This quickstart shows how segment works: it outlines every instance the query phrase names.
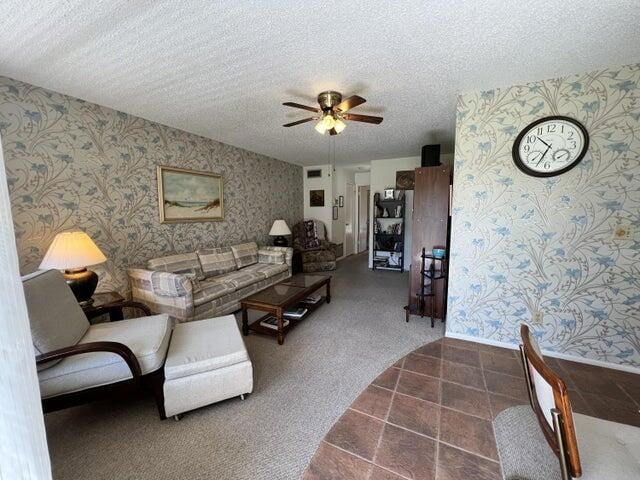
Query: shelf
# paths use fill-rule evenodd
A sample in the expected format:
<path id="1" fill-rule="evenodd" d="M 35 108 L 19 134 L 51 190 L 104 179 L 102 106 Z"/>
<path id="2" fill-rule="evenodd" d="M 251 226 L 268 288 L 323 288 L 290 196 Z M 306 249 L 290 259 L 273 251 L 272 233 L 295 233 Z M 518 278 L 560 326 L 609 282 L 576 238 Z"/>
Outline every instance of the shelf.
<path id="1" fill-rule="evenodd" d="M 379 199 L 377 200 L 377 204 L 390 204 L 388 205 L 394 204 L 399 205 L 404 204 L 404 198 L 400 199 Z"/>
<path id="2" fill-rule="evenodd" d="M 444 275 L 440 274 L 433 277 L 432 277 L 427 273 L 429 272 L 421 272 L 425 277 L 430 279 L 433 280 L 437 280 L 441 279 L 446 278 L 446 275 Z"/>
<path id="3" fill-rule="evenodd" d="M 394 234 L 386 233 L 374 233 L 374 236 L 401 236 L 404 234 L 400 233 L 392 233 Z"/>
<path id="4" fill-rule="evenodd" d="M 374 249 L 374 252 L 379 252 L 394 253 L 398 253 L 403 254 L 403 251 L 401 250 L 396 250 L 378 249 Z"/>
<path id="5" fill-rule="evenodd" d="M 399 217 L 394 216 L 390 217 L 374 217 L 375 220 L 403 220 L 404 222 L 404 218 L 403 216 Z"/>
<path id="6" fill-rule="evenodd" d="M 382 270 L 386 270 L 401 271 L 403 267 L 399 266 L 378 266 L 374 265 L 374 268 L 377 269 Z"/>
<path id="7" fill-rule="evenodd" d="M 303 316 L 297 319 L 285 318 L 290 321 L 287 326 L 283 328 L 283 333 L 285 334 L 292 328 L 305 319 L 326 302 L 326 297 L 322 296 L 320 300 L 314 304 L 309 304 L 300 302 L 295 305 L 295 308 L 301 307 L 309 310 Z M 262 316 L 248 325 L 249 330 L 253 332 L 271 336 L 278 336 L 278 330 L 262 326 L 260 322 L 266 318 L 273 315 L 270 313 Z"/>

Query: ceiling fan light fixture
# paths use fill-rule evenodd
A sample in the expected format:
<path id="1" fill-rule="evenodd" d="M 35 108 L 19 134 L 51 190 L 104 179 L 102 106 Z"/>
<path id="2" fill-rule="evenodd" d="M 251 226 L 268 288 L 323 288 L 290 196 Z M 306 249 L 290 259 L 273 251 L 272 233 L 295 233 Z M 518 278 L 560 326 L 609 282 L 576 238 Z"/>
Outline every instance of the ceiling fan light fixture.
<path id="1" fill-rule="evenodd" d="M 339 118 L 335 120 L 334 130 L 339 134 L 346 128 L 346 123 Z"/>
<path id="2" fill-rule="evenodd" d="M 326 129 L 329 130 L 335 127 L 336 123 L 336 119 L 330 114 L 325 114 L 325 115 L 322 120 L 322 122 Z"/>
<path id="3" fill-rule="evenodd" d="M 320 120 L 316 125 L 315 127 L 314 127 L 316 131 L 322 135 L 326 134 L 327 128 L 325 125 L 323 120 Z"/>

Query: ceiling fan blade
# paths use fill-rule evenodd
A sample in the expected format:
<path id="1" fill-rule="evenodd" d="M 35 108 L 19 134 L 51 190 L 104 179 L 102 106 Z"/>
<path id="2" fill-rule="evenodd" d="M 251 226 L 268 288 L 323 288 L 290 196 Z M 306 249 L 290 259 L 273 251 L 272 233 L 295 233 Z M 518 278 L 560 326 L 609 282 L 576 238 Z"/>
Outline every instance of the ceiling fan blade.
<path id="1" fill-rule="evenodd" d="M 383 121 L 383 117 L 371 116 L 367 115 L 351 114 L 345 114 L 343 117 L 345 120 L 356 121 L 374 124 L 379 124 Z"/>
<path id="2" fill-rule="evenodd" d="M 329 134 L 332 135 L 336 135 L 339 133 L 334 129 L 336 128 L 331 128 L 333 129 L 328 130 Z"/>
<path id="3" fill-rule="evenodd" d="M 317 108 L 304 105 L 292 102 L 286 102 L 282 105 L 292 107 L 314 112 L 318 112 L 321 111 Z"/>
<path id="4" fill-rule="evenodd" d="M 314 117 L 311 117 L 307 118 L 293 122 L 286 124 L 283 125 L 283 127 L 289 127 L 304 123 L 314 120 Z"/>
<path id="5" fill-rule="evenodd" d="M 345 112 L 362 104 L 366 102 L 366 100 L 358 95 L 354 95 L 344 100 L 333 108 L 341 112 Z"/>

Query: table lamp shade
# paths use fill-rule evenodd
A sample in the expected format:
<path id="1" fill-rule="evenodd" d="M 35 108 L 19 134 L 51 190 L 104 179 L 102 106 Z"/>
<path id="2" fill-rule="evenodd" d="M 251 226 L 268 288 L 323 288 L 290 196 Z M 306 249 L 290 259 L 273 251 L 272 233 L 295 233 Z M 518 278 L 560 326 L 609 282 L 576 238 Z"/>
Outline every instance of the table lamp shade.
<path id="1" fill-rule="evenodd" d="M 64 232 L 56 235 L 40 265 L 40 269 L 61 269 L 69 270 L 76 269 L 105 262 L 106 258 L 104 255 L 87 234 L 81 231 L 75 231 L 73 232 Z"/>
<path id="2" fill-rule="evenodd" d="M 275 220 L 273 224 L 269 233 L 270 236 L 279 236 L 290 235 L 291 231 L 288 226 L 284 220 L 278 219 L 280 220 Z"/>

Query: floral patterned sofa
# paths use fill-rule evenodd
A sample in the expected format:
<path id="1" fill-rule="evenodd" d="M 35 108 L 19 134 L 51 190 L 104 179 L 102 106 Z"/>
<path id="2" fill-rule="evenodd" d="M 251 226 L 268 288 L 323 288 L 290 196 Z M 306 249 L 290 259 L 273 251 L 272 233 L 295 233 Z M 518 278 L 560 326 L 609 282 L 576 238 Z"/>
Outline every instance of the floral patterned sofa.
<path id="1" fill-rule="evenodd" d="M 128 271 L 131 282 L 133 299 L 149 306 L 154 313 L 167 313 L 178 322 L 184 322 L 220 316 L 238 310 L 242 299 L 281 281 L 291 276 L 293 249 L 285 247 L 267 246 L 260 247 L 254 242 L 234 246 L 204 249 L 195 252 L 173 255 L 152 259 L 147 262 L 146 268 L 133 268 Z"/>
<path id="2" fill-rule="evenodd" d="M 326 230 L 324 225 L 321 221 L 309 219 L 300 222 L 294 225 L 293 231 L 294 249 L 300 252 L 303 272 L 307 273 L 336 270 L 336 262 L 335 245 L 326 239 Z"/>

